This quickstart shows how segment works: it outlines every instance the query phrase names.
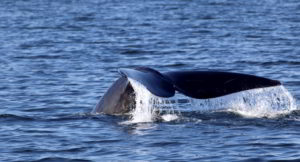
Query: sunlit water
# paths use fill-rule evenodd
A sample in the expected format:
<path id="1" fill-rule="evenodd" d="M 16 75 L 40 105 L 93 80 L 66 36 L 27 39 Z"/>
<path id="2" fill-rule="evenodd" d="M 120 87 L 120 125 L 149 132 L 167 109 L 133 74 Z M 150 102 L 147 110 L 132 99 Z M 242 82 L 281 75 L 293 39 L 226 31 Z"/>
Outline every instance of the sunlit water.
<path id="1" fill-rule="evenodd" d="M 56 0 L 52 1 L 42 0 L 2 0 L 0 4 L 0 119 L 0 161 L 96 161 L 139 160 L 152 161 L 156 160 L 175 161 L 237 161 L 300 160 L 300 113 L 299 109 L 300 91 L 300 0 L 259 0 L 245 1 L 223 0 L 160 0 L 144 1 L 130 0 L 126 1 L 116 0 Z M 138 101 L 135 110 L 124 116 L 113 116 L 90 113 L 96 104 L 110 86 L 119 76 L 117 69 L 121 67 L 131 67 L 140 65 L 150 67 L 162 72 L 177 70 L 216 70 L 251 74 L 282 81 L 283 86 L 252 90 L 208 100 L 195 100 L 179 94 L 167 99 L 154 96 L 138 83 L 134 83 Z"/>

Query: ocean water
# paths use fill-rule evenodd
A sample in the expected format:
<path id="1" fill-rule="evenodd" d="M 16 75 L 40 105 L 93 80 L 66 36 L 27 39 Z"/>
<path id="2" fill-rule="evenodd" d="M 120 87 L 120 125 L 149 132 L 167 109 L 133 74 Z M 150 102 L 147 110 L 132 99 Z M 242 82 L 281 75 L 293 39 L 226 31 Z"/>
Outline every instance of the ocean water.
<path id="1" fill-rule="evenodd" d="M 69 0 L 1 0 L 0 9 L 0 161 L 115 161 L 119 160 L 164 161 L 253 161 L 300 160 L 300 81 L 300 0 L 256 0 L 246 1 L 224 0 Z M 149 94 L 139 83 L 134 83 L 139 97 L 147 105 L 139 105 L 138 109 L 130 115 L 116 116 L 90 113 L 96 104 L 113 82 L 119 77 L 118 68 L 129 68 L 136 66 L 147 66 L 162 72 L 177 70 L 214 70 L 245 73 L 280 80 L 283 86 L 248 91 L 210 100 L 194 100 L 178 94 L 173 99 L 161 99 Z M 158 104 L 147 102 L 155 99 Z"/>

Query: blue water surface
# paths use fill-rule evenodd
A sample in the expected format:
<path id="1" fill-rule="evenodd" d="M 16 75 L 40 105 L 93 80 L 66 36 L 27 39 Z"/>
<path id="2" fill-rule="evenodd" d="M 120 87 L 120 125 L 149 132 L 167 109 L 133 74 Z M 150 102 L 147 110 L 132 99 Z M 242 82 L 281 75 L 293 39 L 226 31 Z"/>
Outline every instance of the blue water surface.
<path id="1" fill-rule="evenodd" d="M 241 161 L 300 160 L 300 111 L 296 110 L 273 118 L 265 117 L 246 117 L 237 113 L 228 111 L 214 112 L 191 111 L 183 112 L 178 120 L 167 122 L 159 121 L 144 123 L 123 124 L 129 117 L 123 116 L 94 115 L 90 113 L 100 98 L 119 75 L 116 70 L 121 67 L 147 66 L 163 72 L 174 70 L 215 70 L 245 73 L 280 80 L 298 102 L 300 97 L 300 0 L 253 0 L 249 1 L 221 0 L 55 0 L 1 0 L 0 7 L 0 134 L 0 161 L 105 161 L 109 160 L 182 161 Z"/>

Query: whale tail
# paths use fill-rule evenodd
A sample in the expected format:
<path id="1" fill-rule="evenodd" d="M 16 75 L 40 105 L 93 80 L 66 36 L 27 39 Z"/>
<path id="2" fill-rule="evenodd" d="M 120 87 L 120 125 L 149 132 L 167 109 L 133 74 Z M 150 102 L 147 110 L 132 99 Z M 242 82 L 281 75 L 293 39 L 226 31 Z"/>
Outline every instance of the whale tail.
<path id="1" fill-rule="evenodd" d="M 187 96 L 194 98 L 201 99 L 205 99 L 218 97 L 242 91 L 251 89 L 268 87 L 280 85 L 282 84 L 278 81 L 269 79 L 252 75 L 236 73 L 227 72 L 207 71 L 178 71 L 163 73 L 161 73 L 153 69 L 145 67 L 138 67 L 133 69 L 125 68 L 119 69 L 119 71 L 123 77 L 131 78 L 141 83 L 153 94 L 160 97 L 171 97 L 175 95 L 175 91 L 182 93 Z"/>

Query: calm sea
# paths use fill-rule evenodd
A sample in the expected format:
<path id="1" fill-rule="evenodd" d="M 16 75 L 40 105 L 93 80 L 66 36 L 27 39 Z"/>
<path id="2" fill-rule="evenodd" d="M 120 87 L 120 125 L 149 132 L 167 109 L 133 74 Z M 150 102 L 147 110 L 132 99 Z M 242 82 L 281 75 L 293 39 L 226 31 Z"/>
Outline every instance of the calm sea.
<path id="1" fill-rule="evenodd" d="M 300 109 L 300 0 L 253 0 L 249 1 L 223 0 L 8 0 L 1 0 L 0 7 L 0 161 L 60 161 L 114 161 L 118 160 L 165 161 L 247 161 L 300 160 Z M 177 107 L 175 112 L 176 118 L 169 120 L 156 120 L 149 122 L 130 122 L 128 116 L 95 115 L 90 113 L 96 104 L 109 87 L 119 76 L 117 70 L 121 67 L 132 67 L 141 65 L 153 68 L 161 72 L 176 70 L 213 70 L 245 73 L 280 80 L 284 86 L 236 94 L 219 99 L 199 101 L 188 100 L 191 104 L 178 101 L 173 106 Z M 229 109 L 217 109 L 220 105 Z M 242 96 L 244 102 L 239 101 Z"/>

